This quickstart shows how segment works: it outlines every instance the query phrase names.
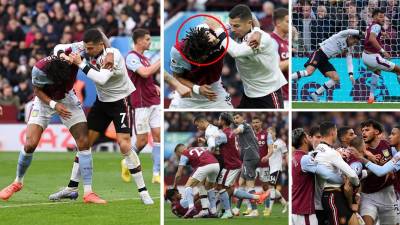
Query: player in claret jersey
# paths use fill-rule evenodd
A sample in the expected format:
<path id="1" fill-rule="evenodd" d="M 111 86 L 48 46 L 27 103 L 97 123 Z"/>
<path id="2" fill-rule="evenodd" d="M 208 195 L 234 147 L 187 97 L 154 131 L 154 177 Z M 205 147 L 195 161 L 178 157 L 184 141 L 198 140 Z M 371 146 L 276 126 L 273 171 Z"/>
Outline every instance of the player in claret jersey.
<path id="1" fill-rule="evenodd" d="M 368 103 L 374 103 L 374 93 L 378 83 L 378 79 L 380 74 L 382 70 L 387 71 L 391 71 L 397 74 L 399 81 L 400 79 L 400 67 L 389 60 L 391 55 L 383 49 L 382 38 L 385 34 L 385 31 L 383 27 L 385 19 L 385 11 L 378 9 L 374 9 L 372 14 L 373 20 L 372 24 L 368 26 L 364 43 L 364 50 L 362 56 L 363 62 L 371 72 L 373 72 L 371 79 L 370 86 L 370 93 Z"/>
<path id="2" fill-rule="evenodd" d="M 33 155 L 43 132 L 47 127 L 53 114 L 57 113 L 61 118 L 63 124 L 67 126 L 75 140 L 79 151 L 77 155 L 79 159 L 79 166 L 83 181 L 85 194 L 83 199 L 85 203 L 107 203 L 98 197 L 92 190 L 92 157 L 88 137 L 88 127 L 84 113 L 80 102 L 72 89 L 79 68 L 67 61 L 68 57 L 63 58 L 56 56 L 49 56 L 37 62 L 32 70 L 32 82 L 36 96 L 29 117 L 26 135 L 26 143 L 19 156 L 17 168 L 17 175 L 15 180 L 12 184 L 0 191 L 0 199 L 7 200 L 15 193 L 22 189 L 24 176 L 31 163 Z M 77 199 L 77 194 L 67 196 L 68 198 Z"/>
<path id="3" fill-rule="evenodd" d="M 270 33 L 271 37 L 275 40 L 277 50 L 279 54 L 280 60 L 279 66 L 286 80 L 288 80 L 289 66 L 289 49 L 288 36 L 289 24 L 288 9 L 284 8 L 279 8 L 274 11 L 274 15 L 273 15 L 275 27 L 272 33 Z M 289 97 L 288 88 L 288 84 L 282 86 L 282 93 L 285 104 L 288 103 Z"/>
<path id="4" fill-rule="evenodd" d="M 153 160 L 153 174 L 152 183 L 160 183 L 160 130 L 161 114 L 159 88 L 154 82 L 154 74 L 160 71 L 160 60 L 155 61 L 152 65 L 150 61 L 143 53 L 150 48 L 151 42 L 151 37 L 149 31 L 144 29 L 134 29 L 132 38 L 134 43 L 134 49 L 130 52 L 126 58 L 126 64 L 129 76 L 136 88 L 136 89 L 131 95 L 131 102 L 134 112 L 134 128 L 136 135 L 136 142 L 133 146 L 136 152 L 140 152 L 145 147 L 148 142 L 148 133 L 151 132 L 154 144 L 152 152 Z M 130 176 L 128 168 L 122 162 L 123 168 L 124 180 L 129 180 L 131 176 Z"/>
<path id="5" fill-rule="evenodd" d="M 183 173 L 183 168 L 186 166 L 191 166 L 194 171 L 187 181 L 185 186 L 184 199 L 188 201 L 188 205 L 189 209 L 184 216 L 185 218 L 192 214 L 196 209 L 194 205 L 193 188 L 200 185 L 199 190 L 200 195 L 208 195 L 208 197 L 210 202 L 215 201 L 215 193 L 206 191 L 212 189 L 216 182 L 217 178 L 220 168 L 219 164 L 216 158 L 209 152 L 207 148 L 201 147 L 197 147 L 187 148 L 182 144 L 178 144 L 175 148 L 175 153 L 179 160 L 179 166 L 177 172 L 175 176 L 174 184 L 174 188 L 176 188 L 177 184 L 180 180 Z M 207 215 L 209 213 L 204 211 L 203 209 L 200 213 L 203 215 Z M 205 181 L 204 186 L 200 184 Z"/>
<path id="6" fill-rule="evenodd" d="M 182 199 L 182 196 L 177 189 L 168 189 L 166 192 L 166 200 L 169 200 L 171 203 L 171 209 L 172 213 L 179 217 L 184 217 L 187 212 L 189 208 L 189 205 L 187 200 Z M 188 214 L 186 218 L 190 218 L 194 216 L 196 211 L 200 211 L 202 208 L 198 195 L 197 194 L 194 198 L 194 205 L 196 209 L 197 210 L 192 211 L 192 213 Z"/>

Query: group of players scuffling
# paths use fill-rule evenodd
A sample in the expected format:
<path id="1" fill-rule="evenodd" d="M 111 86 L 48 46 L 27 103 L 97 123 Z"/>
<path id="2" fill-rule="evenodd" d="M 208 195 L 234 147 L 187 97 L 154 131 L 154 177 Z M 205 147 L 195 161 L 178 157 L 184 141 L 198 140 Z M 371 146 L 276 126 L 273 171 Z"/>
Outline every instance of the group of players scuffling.
<path id="1" fill-rule="evenodd" d="M 319 49 L 315 50 L 304 65 L 305 70 L 297 71 L 291 75 L 293 81 L 297 81 L 298 79 L 312 75 L 317 68 L 322 74 L 330 79 L 326 82 L 314 92 L 309 95 L 314 102 L 319 102 L 319 96 L 323 94 L 326 91 L 333 88 L 336 84 L 340 84 L 340 80 L 335 68 L 329 61 L 330 58 L 346 54 L 347 69 L 349 78 L 354 86 L 355 83 L 352 59 L 353 46 L 357 45 L 361 39 L 362 33 L 360 30 L 348 29 L 335 34 L 326 40 L 319 44 Z M 375 102 L 375 96 L 374 94 L 377 87 L 379 78 L 382 70 L 392 72 L 397 75 L 398 80 L 400 80 L 400 67 L 392 62 L 390 60 L 390 54 L 384 50 L 382 40 L 386 34 L 383 26 L 385 19 L 385 11 L 378 9 L 374 9 L 372 14 L 373 20 L 371 24 L 367 28 L 363 45 L 364 49 L 362 55 L 362 61 L 366 66 L 368 71 L 372 73 L 368 101 L 369 105 Z"/>
<path id="2" fill-rule="evenodd" d="M 387 141 L 382 124 L 374 120 L 370 119 L 360 123 L 362 138 L 356 135 L 353 128 L 345 126 L 337 129 L 335 124 L 331 122 L 322 122 L 319 127 L 313 127 L 307 132 L 302 128 L 294 129 L 292 133 L 292 147 L 294 148 L 292 162 L 292 177 L 293 181 L 292 192 L 292 224 L 297 225 L 309 224 L 314 225 L 321 225 L 326 224 L 337 225 L 341 224 L 392 225 L 399 224 L 400 220 L 399 202 L 400 190 L 400 177 L 398 171 L 400 167 L 400 125 L 394 126 Z"/>
<path id="3" fill-rule="evenodd" d="M 190 29 L 182 40 L 171 48 L 170 55 L 171 55 L 170 68 L 175 79 L 173 85 L 177 90 L 169 107 L 174 109 L 179 108 L 205 108 L 222 109 L 233 108 L 230 95 L 223 86 L 221 78 L 225 57 L 219 58 L 225 51 L 234 59 L 240 78 L 243 83 L 244 94 L 241 99 L 238 108 L 284 108 L 283 98 L 288 101 L 287 77 L 289 63 L 288 44 L 288 10 L 283 8 L 275 10 L 274 15 L 275 30 L 269 34 L 260 29 L 260 24 L 247 5 L 239 4 L 229 11 L 229 24 L 224 25 L 230 34 L 226 34 L 223 28 L 216 20 L 207 18 L 204 23 Z M 171 75 L 166 75 L 166 81 L 173 79 Z"/>
<path id="4" fill-rule="evenodd" d="M 124 180 L 130 180 L 132 176 L 137 186 L 140 197 L 144 204 L 154 204 L 148 192 L 143 177 L 141 165 L 138 155 L 147 143 L 147 133 L 151 132 L 154 140 L 153 155 L 153 183 L 160 183 L 160 133 L 160 99 L 159 92 L 153 81 L 153 75 L 159 71 L 160 67 L 159 61 L 151 65 L 150 60 L 143 55 L 144 51 L 150 49 L 150 34 L 147 30 L 141 29 L 134 30 L 132 38 L 135 44 L 134 48 L 128 55 L 125 61 L 119 50 L 111 47 L 106 36 L 99 29 L 89 29 L 84 34 L 83 41 L 70 44 L 60 44 L 55 47 L 52 55 L 42 59 L 36 63 L 32 70 L 32 82 L 36 96 L 29 117 L 26 134 L 26 143 L 19 155 L 15 181 L 0 191 L 0 198 L 7 201 L 12 195 L 22 189 L 24 176 L 32 161 L 33 154 L 40 140 L 41 135 L 48 125 L 53 114 L 58 114 L 61 118 L 62 122 L 69 130 L 75 140 L 78 151 L 74 161 L 70 181 L 67 187 L 49 196 L 49 200 L 74 199 L 78 198 L 78 185 L 82 178 L 84 191 L 83 202 L 88 203 L 103 204 L 107 203 L 92 190 L 92 178 L 93 172 L 91 146 L 113 121 L 116 132 L 116 138 L 121 152 L 124 157 L 123 169 L 129 171 L 130 175 Z M 97 98 L 88 115 L 87 120 L 82 106 L 74 92 L 73 87 L 79 69 L 94 82 L 97 92 Z M 132 126 L 133 122 L 137 140 L 135 144 L 131 145 Z"/>
<path id="5" fill-rule="evenodd" d="M 279 191 L 275 188 L 282 169 L 282 161 L 287 151 L 287 147 L 284 141 L 277 137 L 275 128 L 271 127 L 264 131 L 261 119 L 256 116 L 252 118 L 252 126 L 246 122 L 242 113 L 236 112 L 232 115 L 228 113 L 220 113 L 218 123 L 218 127 L 210 123 L 205 116 L 200 115 L 193 120 L 199 131 L 204 132 L 204 137 L 198 138 L 198 142 L 201 147 L 188 147 L 183 144 L 178 144 L 174 150 L 179 162 L 179 164 L 172 189 L 167 189 L 165 198 L 171 202 L 171 210 L 176 216 L 186 218 L 220 218 L 225 219 L 240 215 L 240 210 L 243 200 L 248 202 L 247 210 L 243 214 L 249 217 L 259 216 L 257 204 L 265 204 L 264 216 L 270 216 L 274 201 L 280 201 L 283 207 L 282 213 L 287 212 L 287 203 Z M 182 176 L 185 165 L 192 167 L 192 172 L 180 194 L 177 188 Z M 262 191 L 256 194 L 255 183 L 257 176 L 262 184 Z M 236 207 L 232 207 L 231 201 L 234 197 L 237 201 Z M 193 193 L 196 186 L 199 193 Z M 239 176 L 238 186 L 234 187 Z"/>

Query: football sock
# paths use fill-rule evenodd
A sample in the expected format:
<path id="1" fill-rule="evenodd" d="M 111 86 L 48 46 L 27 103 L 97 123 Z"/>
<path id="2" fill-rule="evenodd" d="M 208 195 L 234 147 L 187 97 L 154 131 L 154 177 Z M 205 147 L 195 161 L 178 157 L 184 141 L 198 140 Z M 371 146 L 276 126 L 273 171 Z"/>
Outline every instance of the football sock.
<path id="1" fill-rule="evenodd" d="M 208 210 L 210 206 L 210 202 L 209 201 L 207 192 L 204 187 L 205 186 L 200 186 L 199 189 L 200 200 L 202 207 L 203 210 Z"/>
<path id="2" fill-rule="evenodd" d="M 257 210 L 257 204 L 254 202 L 252 202 L 251 205 L 251 209 L 253 210 Z M 254 188 L 249 188 L 249 193 L 254 195 L 256 192 Z"/>
<path id="3" fill-rule="evenodd" d="M 226 212 L 226 210 L 230 210 L 231 209 L 230 204 L 229 196 L 225 189 L 223 189 L 219 191 L 219 198 L 223 206 L 223 208 Z"/>
<path id="4" fill-rule="evenodd" d="M 270 197 L 268 197 L 264 202 L 265 209 L 269 208 L 270 204 Z"/>
<path id="5" fill-rule="evenodd" d="M 380 76 L 376 74 L 372 74 L 371 78 L 370 87 L 370 96 L 372 96 L 373 97 L 378 84 L 379 77 Z"/>
<path id="6" fill-rule="evenodd" d="M 79 184 L 80 178 L 79 161 L 78 154 L 75 158 L 72 169 L 70 179 L 70 181 L 68 185 L 68 188 L 77 188 Z"/>
<path id="7" fill-rule="evenodd" d="M 160 143 L 154 143 L 153 149 L 152 151 L 153 167 L 153 174 L 159 175 L 160 173 Z"/>
<path id="8" fill-rule="evenodd" d="M 330 89 L 335 85 L 335 81 L 331 79 L 326 82 L 319 88 L 317 90 L 315 93 L 318 95 L 322 94 L 324 92 L 328 89 Z"/>
<path id="9" fill-rule="evenodd" d="M 184 201 L 185 199 L 188 203 L 188 208 L 190 208 L 194 207 L 193 192 L 192 188 L 190 187 L 186 187 L 184 192 L 185 196 L 184 194 Z"/>
<path id="10" fill-rule="evenodd" d="M 270 203 L 269 208 L 271 212 L 273 207 L 273 206 L 276 196 L 275 188 L 270 188 Z"/>
<path id="11" fill-rule="evenodd" d="M 216 193 L 214 189 L 213 188 L 209 190 L 208 191 L 208 197 L 210 204 L 210 212 L 213 214 L 217 213 L 216 212 Z"/>
<path id="12" fill-rule="evenodd" d="M 133 149 L 124 155 L 126 163 L 127 166 L 137 186 L 139 192 L 144 191 L 148 190 L 147 189 L 144 182 L 143 176 L 140 165 L 140 161 L 136 152 Z"/>
<path id="13" fill-rule="evenodd" d="M 17 167 L 16 177 L 15 181 L 19 182 L 23 182 L 23 179 L 26 172 L 31 163 L 33 157 L 33 153 L 27 153 L 22 149 L 20 152 L 18 160 Z"/>
<path id="14" fill-rule="evenodd" d="M 255 195 L 252 194 L 241 189 L 235 189 L 234 193 L 232 194 L 236 197 L 240 199 L 256 199 Z"/>
<path id="15" fill-rule="evenodd" d="M 79 169 L 82 177 L 84 188 L 84 192 L 85 194 L 91 192 L 92 192 L 92 177 L 93 171 L 92 158 L 92 154 L 90 149 L 88 150 L 83 150 L 78 152 L 79 164 Z"/>
<path id="16" fill-rule="evenodd" d="M 309 75 L 306 70 L 301 70 L 303 71 L 298 71 L 294 73 L 292 73 L 292 80 L 297 80 L 303 77 L 305 77 Z"/>

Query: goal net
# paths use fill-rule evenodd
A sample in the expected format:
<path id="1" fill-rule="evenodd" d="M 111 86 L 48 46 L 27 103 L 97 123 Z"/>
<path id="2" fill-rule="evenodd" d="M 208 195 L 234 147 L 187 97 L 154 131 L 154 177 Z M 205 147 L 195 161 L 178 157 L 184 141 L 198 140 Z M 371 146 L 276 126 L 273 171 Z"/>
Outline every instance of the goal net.
<path id="1" fill-rule="evenodd" d="M 293 26 L 293 47 L 292 72 L 304 70 L 304 64 L 313 51 L 318 49 L 318 44 L 325 40 L 334 34 L 342 30 L 349 29 L 357 29 L 365 32 L 367 27 L 372 21 L 372 10 L 379 7 L 385 11 L 385 22 L 384 26 L 385 32 L 383 39 L 384 49 L 391 54 L 391 61 L 400 66 L 400 35 L 398 32 L 400 29 L 400 0 L 387 0 L 383 1 L 375 0 L 331 0 L 327 1 L 321 0 L 302 0 L 293 2 L 293 12 L 292 16 Z M 361 56 L 363 49 L 364 37 L 354 49 L 353 58 L 354 74 L 355 84 L 353 85 L 348 75 L 345 55 L 330 59 L 330 61 L 337 71 L 340 78 L 340 84 L 336 84 L 334 88 L 325 92 L 320 97 L 320 101 L 325 102 L 366 102 L 369 96 L 371 79 L 372 74 L 368 71 L 362 61 Z M 400 102 L 400 85 L 395 73 L 387 72 L 382 71 L 378 81 L 378 85 L 374 93 L 376 102 Z M 317 70 L 310 76 L 302 78 L 296 81 L 292 82 L 292 101 L 312 101 L 309 95 L 323 85 L 329 78 L 325 77 Z"/>

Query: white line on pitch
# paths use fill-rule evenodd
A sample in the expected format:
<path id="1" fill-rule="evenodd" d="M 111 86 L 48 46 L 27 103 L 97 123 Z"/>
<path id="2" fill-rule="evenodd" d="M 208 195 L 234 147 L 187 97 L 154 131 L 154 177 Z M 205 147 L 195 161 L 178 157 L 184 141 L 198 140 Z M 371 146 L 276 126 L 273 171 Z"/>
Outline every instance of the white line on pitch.
<path id="1" fill-rule="evenodd" d="M 3 205 L 5 206 L 0 205 L 0 209 L 3 208 L 11 208 L 26 207 L 35 206 L 46 205 L 50 205 L 67 204 L 76 203 L 79 201 L 73 200 L 69 201 L 65 201 L 51 202 L 35 203 L 31 203 L 15 205 Z M 107 202 L 123 201 L 130 200 L 140 200 L 140 198 L 120 198 L 122 199 L 117 199 L 107 200 Z M 152 199 L 158 199 L 161 197 L 155 197 Z"/>

